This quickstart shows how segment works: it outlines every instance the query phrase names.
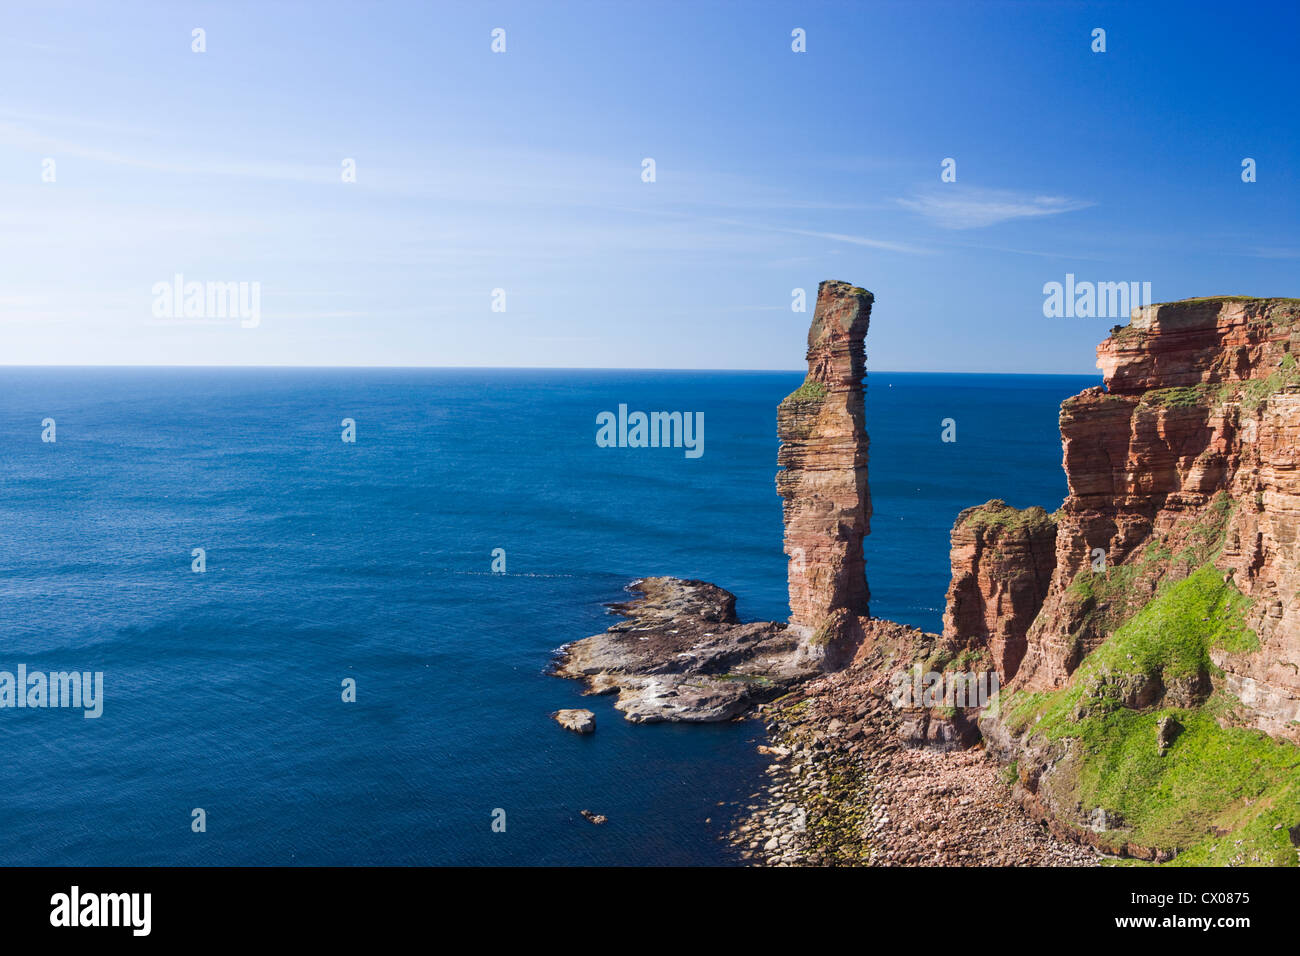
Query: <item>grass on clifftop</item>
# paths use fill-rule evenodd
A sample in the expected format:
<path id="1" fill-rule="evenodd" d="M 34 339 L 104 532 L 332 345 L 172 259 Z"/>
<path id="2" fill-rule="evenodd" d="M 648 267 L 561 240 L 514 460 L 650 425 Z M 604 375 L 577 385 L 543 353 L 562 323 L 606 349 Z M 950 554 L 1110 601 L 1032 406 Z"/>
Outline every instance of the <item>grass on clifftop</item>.
<path id="1" fill-rule="evenodd" d="M 1008 505 L 1000 499 L 993 499 L 982 505 L 963 511 L 959 516 L 959 526 L 973 529 L 984 529 L 995 528 L 1006 531 L 1047 532 L 1055 526 L 1055 519 L 1042 508 L 1035 505 L 1025 509 L 1018 509 Z"/>
<path id="2" fill-rule="evenodd" d="M 1256 321 L 1286 328 L 1294 325 L 1300 314 L 1300 299 L 1281 297 L 1258 297 L 1242 295 L 1225 295 L 1221 296 L 1196 297 L 1149 304 L 1156 309 L 1173 305 L 1238 302 L 1249 303 L 1276 303 L 1285 307 L 1272 309 L 1268 317 L 1257 317 Z M 1111 338 L 1118 343 L 1134 345 L 1151 332 L 1133 325 L 1130 320 L 1129 324 L 1113 326 L 1110 330 Z"/>
<path id="3" fill-rule="evenodd" d="M 825 398 L 827 391 L 826 385 L 820 383 L 805 381 L 801 386 L 782 400 L 781 404 L 803 401 L 820 401 Z"/>
<path id="4" fill-rule="evenodd" d="M 1248 301 L 1254 302 L 1259 301 L 1269 301 L 1291 303 L 1300 303 L 1300 298 L 1272 297 L 1261 297 L 1242 295 L 1219 295 L 1221 296 L 1194 297 L 1173 301 L 1169 303 L 1159 303 L 1160 305 L 1182 303 L 1205 302 Z"/>
<path id="5" fill-rule="evenodd" d="M 1133 678 L 1159 681 L 1164 684 L 1211 671 L 1210 650 L 1247 651 L 1258 648 L 1256 635 L 1246 627 L 1245 612 L 1251 602 L 1209 562 L 1185 579 L 1164 585 L 1154 599 L 1085 660 L 1065 688 L 1056 692 L 1004 694 L 1007 727 L 1018 733 L 1028 729 L 1050 741 L 1073 742 L 1072 755 L 1051 783 L 1064 788 L 1086 817 L 1098 806 L 1120 820 L 1117 837 L 1142 845 L 1180 851 L 1176 864 L 1236 864 L 1297 865 L 1288 830 L 1300 824 L 1300 748 L 1255 730 L 1220 725 L 1218 717 L 1230 722 L 1234 699 L 1220 691 L 1200 708 L 1157 706 L 1138 711 L 1124 706 L 1113 696 L 1117 687 L 1133 686 Z M 1162 757 L 1157 748 L 1157 723 L 1166 715 L 1182 726 Z"/>

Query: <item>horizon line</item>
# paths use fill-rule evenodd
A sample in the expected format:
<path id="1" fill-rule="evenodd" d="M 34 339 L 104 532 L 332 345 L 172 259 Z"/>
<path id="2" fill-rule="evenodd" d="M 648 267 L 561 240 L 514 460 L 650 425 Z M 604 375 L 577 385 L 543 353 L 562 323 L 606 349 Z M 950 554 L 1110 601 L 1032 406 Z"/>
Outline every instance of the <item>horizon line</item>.
<path id="1" fill-rule="evenodd" d="M 596 371 L 723 372 L 765 374 L 780 373 L 807 373 L 805 368 L 740 368 L 621 366 L 502 366 L 480 365 L 350 365 L 264 364 L 143 364 L 137 365 L 117 363 L 87 364 L 39 364 L 35 363 L 13 364 L 0 363 L 0 369 L 194 369 L 215 370 L 220 369 L 243 370 L 263 369 L 337 370 L 471 370 L 494 371 Z M 978 370 L 868 369 L 865 373 L 959 375 L 1012 375 L 1068 377 L 1101 376 L 1101 372 L 1038 372 Z"/>

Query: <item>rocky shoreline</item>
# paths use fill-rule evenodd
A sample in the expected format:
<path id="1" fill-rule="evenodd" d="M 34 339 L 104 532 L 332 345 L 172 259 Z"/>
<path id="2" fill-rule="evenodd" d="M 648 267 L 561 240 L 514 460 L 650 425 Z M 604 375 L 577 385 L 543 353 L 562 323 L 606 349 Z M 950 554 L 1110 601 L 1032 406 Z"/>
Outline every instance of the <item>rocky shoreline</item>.
<path id="1" fill-rule="evenodd" d="M 993 865 L 1096 866 L 1099 856 L 1092 850 L 1055 837 L 1013 800 L 1009 776 L 983 747 L 967 749 L 961 718 L 937 710 L 898 706 L 889 698 L 896 674 L 933 657 L 944 638 L 882 620 L 866 620 L 863 646 L 849 667 L 827 673 L 798 651 L 800 643 L 786 625 L 768 622 L 740 623 L 734 615 L 734 595 L 711 584 L 668 578 L 646 578 L 627 586 L 637 598 L 610 606 L 623 619 L 603 633 L 562 647 L 553 673 L 585 682 L 590 694 L 618 693 L 617 707 L 630 722 L 731 720 L 755 715 L 763 722 L 768 742 L 758 749 L 772 758 L 765 786 L 742 807 L 743 815 L 726 838 L 753 865 Z"/>
<path id="2" fill-rule="evenodd" d="M 912 745 L 907 715 L 890 704 L 879 657 L 861 660 L 850 668 L 809 682 L 790 694 L 759 709 L 770 742 L 758 748 L 772 757 L 766 787 L 754 796 L 728 837 L 746 863 L 768 866 L 1098 866 L 1102 858 L 1091 849 L 1053 836 L 1046 826 L 1034 821 L 1012 798 L 1012 783 L 1005 769 L 982 748 L 945 750 Z"/>

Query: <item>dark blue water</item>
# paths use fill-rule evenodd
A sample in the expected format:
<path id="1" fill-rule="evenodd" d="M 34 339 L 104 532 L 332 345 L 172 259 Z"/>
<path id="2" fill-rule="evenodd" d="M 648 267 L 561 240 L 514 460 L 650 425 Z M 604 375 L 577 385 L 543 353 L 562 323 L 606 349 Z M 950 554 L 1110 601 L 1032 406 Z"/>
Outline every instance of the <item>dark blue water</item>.
<path id="1" fill-rule="evenodd" d="M 735 592 L 745 618 L 786 616 L 780 501 L 774 492 L 776 403 L 802 380 L 798 373 L 401 370 L 0 369 L 0 669 L 103 671 L 106 704 L 99 720 L 72 710 L 0 710 L 0 864 L 671 864 L 731 862 L 723 841 L 732 803 L 753 792 L 762 774 L 755 725 L 633 727 L 620 719 L 609 698 L 581 698 L 578 685 L 543 673 L 554 647 L 608 626 L 605 608 L 635 575 L 668 574 L 711 580 Z M 1091 378 L 872 373 L 867 390 L 874 520 L 866 548 L 874 614 L 935 630 L 948 578 L 947 535 L 957 510 L 993 497 L 1054 508 L 1064 495 L 1056 406 Z M 705 412 L 705 455 L 693 461 L 675 449 L 605 449 L 595 446 L 595 415 L 625 402 L 633 409 Z M 559 729 L 547 714 L 574 705 L 596 710 L 599 732 L 585 739 Z M 207 573 L 191 572 L 191 550 L 206 548 Z M 357 443 L 341 442 L 341 419 L 356 419 Z M 507 574 L 490 572 L 494 548 L 506 550 Z M 957 442 L 941 442 L 942 419 L 956 419 Z M 41 421 L 57 420 L 57 442 L 41 442 Z M 343 679 L 356 680 L 357 702 L 341 701 Z M 191 832 L 193 809 L 206 811 L 207 832 Z M 577 814 L 586 808 L 609 816 L 596 828 Z M 494 809 L 505 810 L 506 832 L 492 831 Z"/>

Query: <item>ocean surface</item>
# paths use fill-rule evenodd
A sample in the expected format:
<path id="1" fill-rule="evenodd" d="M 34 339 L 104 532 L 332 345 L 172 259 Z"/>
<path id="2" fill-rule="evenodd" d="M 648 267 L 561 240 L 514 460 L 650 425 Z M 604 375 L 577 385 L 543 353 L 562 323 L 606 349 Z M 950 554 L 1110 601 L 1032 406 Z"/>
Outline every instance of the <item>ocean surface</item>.
<path id="1" fill-rule="evenodd" d="M 762 779 L 761 727 L 751 721 L 715 726 L 630 726 L 604 697 L 582 698 L 579 685 L 544 673 L 555 648 L 611 624 L 606 608 L 635 576 L 666 574 L 710 580 L 734 592 L 746 620 L 787 616 L 780 499 L 775 495 L 775 405 L 802 381 L 801 373 L 484 370 L 8 369 L 0 373 L 0 671 L 102 671 L 103 715 L 91 720 L 75 709 L 0 709 L 0 863 L 45 865 L 518 864 L 720 864 L 736 860 L 720 836 Z M 865 548 L 874 615 L 937 630 L 948 580 L 948 533 L 958 510 L 994 497 L 1053 510 L 1064 496 L 1057 404 L 1099 378 L 870 373 L 867 394 L 873 526 Z M 690 460 L 681 449 L 597 448 L 595 417 L 622 404 L 633 410 L 704 412 L 704 455 Z M 548 714 L 575 705 L 596 711 L 598 732 L 584 738 L 558 728 Z M 356 443 L 341 441 L 343 418 L 356 420 Z M 940 441 L 945 418 L 956 420 L 956 442 Z M 493 549 L 505 550 L 506 573 L 492 573 Z M 192 571 L 193 549 L 206 549 L 206 572 Z M 583 820 L 582 808 L 609 816 L 604 827 Z M 41 441 L 45 418 L 55 419 L 56 442 Z M 346 678 L 356 680 L 356 702 L 342 701 Z M 206 832 L 191 829 L 196 808 L 205 811 Z"/>

